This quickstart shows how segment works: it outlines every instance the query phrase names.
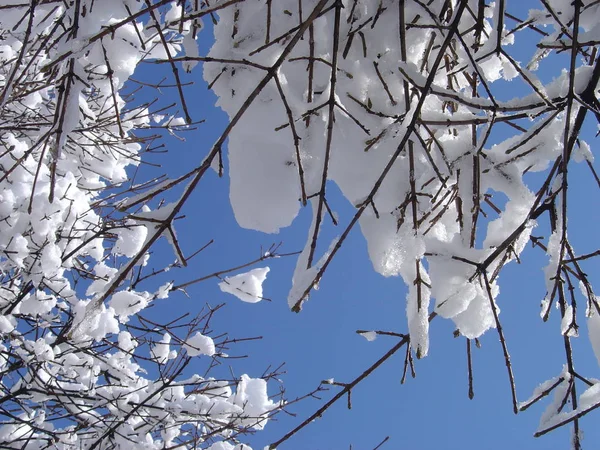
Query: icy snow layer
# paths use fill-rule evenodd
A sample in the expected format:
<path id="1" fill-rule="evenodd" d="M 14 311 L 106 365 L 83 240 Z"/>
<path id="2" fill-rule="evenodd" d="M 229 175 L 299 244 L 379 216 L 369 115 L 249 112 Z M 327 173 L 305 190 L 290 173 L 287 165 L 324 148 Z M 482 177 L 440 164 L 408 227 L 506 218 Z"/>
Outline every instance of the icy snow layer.
<path id="1" fill-rule="evenodd" d="M 128 188 L 128 170 L 139 164 L 142 146 L 134 130 L 148 126 L 152 114 L 145 108 L 128 106 L 119 93 L 142 59 L 166 58 L 167 54 L 156 28 L 162 30 L 172 56 L 182 49 L 190 56 L 199 55 L 194 34 L 202 29 L 200 17 L 179 25 L 183 2 L 149 2 L 154 12 L 127 19 L 148 7 L 144 0 L 80 0 L 73 2 L 0 1 L 0 121 L 0 366 L 3 376 L 0 386 L 5 407 L 16 413 L 0 425 L 0 448 L 41 448 L 51 446 L 61 450 L 85 449 L 94 446 L 119 449 L 157 449 L 180 445 L 181 441 L 210 429 L 215 440 L 225 439 L 241 428 L 263 428 L 273 403 L 267 398 L 266 385 L 245 375 L 236 393 L 225 383 L 197 376 L 180 384 L 169 363 L 188 356 L 215 355 L 215 344 L 210 337 L 191 330 L 188 340 L 157 328 L 140 339 L 131 323 L 152 301 L 167 298 L 173 283 L 164 284 L 153 294 L 132 288 L 130 273 L 124 270 L 128 263 L 145 265 L 149 256 L 141 251 L 155 232 L 157 221 L 163 220 L 174 210 L 168 206 L 152 211 L 144 204 L 138 221 L 129 218 L 131 200 L 117 203 Z M 148 375 L 148 366 L 165 371 L 157 381 Z M 185 14 L 194 13 L 192 3 L 187 1 Z M 170 117 L 171 125 L 184 123 L 181 119 Z M 261 296 L 260 282 L 252 294 Z M 229 448 L 224 441 L 213 448 Z M 191 70 L 195 64 L 190 61 L 184 69 Z M 240 444 L 235 449 L 250 449 Z"/>
<path id="2" fill-rule="evenodd" d="M 547 104 L 566 95 L 570 84 L 567 72 L 544 87 L 533 72 L 497 52 L 499 4 L 486 5 L 484 29 L 476 38 L 473 15 L 466 12 L 458 21 L 463 43 L 456 39 L 448 46 L 438 31 L 439 22 L 451 23 L 456 16 L 429 15 L 416 2 L 405 2 L 404 17 L 407 22 L 418 16 L 421 27 L 407 27 L 405 56 L 398 34 L 398 2 L 358 0 L 318 17 L 250 106 L 229 135 L 230 199 L 239 225 L 273 234 L 292 223 L 306 197 L 314 215 L 305 247 L 298 261 L 288 301 L 292 309 L 299 310 L 311 288 L 318 285 L 322 269 L 336 251 L 336 240 L 322 256 L 315 254 L 315 241 L 329 214 L 318 198 L 328 193 L 322 177 L 338 186 L 347 200 L 357 208 L 360 226 L 375 270 L 385 276 L 401 276 L 408 286 L 407 315 L 413 348 L 422 356 L 428 352 L 428 321 L 430 297 L 435 298 L 434 312 L 453 321 L 463 336 L 474 339 L 496 325 L 494 315 L 499 288 L 495 271 L 521 253 L 535 224 L 529 217 L 537 197 L 523 182 L 522 173 L 545 170 L 562 152 L 564 116 L 546 108 Z M 299 18 L 296 0 L 285 0 L 269 3 L 251 0 L 220 13 L 210 57 L 241 61 L 237 64 L 205 64 L 204 76 L 218 97 L 217 105 L 233 117 L 246 102 L 250 93 L 268 73 L 259 67 L 271 67 L 289 45 L 297 28 L 321 2 L 303 0 L 303 16 Z M 485 78 L 487 88 L 496 80 L 524 77 L 532 87 L 531 94 L 505 103 L 489 98 L 481 82 L 475 97 L 468 78 L 459 71 L 466 66 L 470 77 Z M 529 111 L 530 129 L 492 146 L 485 143 L 488 119 Z M 508 200 L 485 222 L 478 210 L 491 193 Z M 587 34 L 596 36 L 599 28 L 589 17 L 600 10 L 597 5 L 588 10 L 581 24 Z M 584 90 L 592 68 L 583 66 L 575 71 L 575 91 Z M 593 157 L 584 142 L 573 158 L 579 162 Z M 465 50 L 481 45 L 475 67 Z M 570 3 L 552 2 L 569 17 Z M 501 45 L 512 45 L 516 37 L 514 33 L 503 37 Z M 267 34 L 263 23 L 269 12 L 273 17 Z M 445 4 L 428 2 L 433 11 Z M 482 122 L 474 136 L 473 120 Z M 469 1 L 471 11 L 478 10 L 477 2 Z M 338 43 L 334 38 L 336 27 L 340 28 Z M 422 90 L 428 86 L 427 96 L 423 101 Z M 477 266 L 486 261 L 485 273 Z M 335 120 L 329 120 L 331 103 Z M 555 256 L 551 252 L 550 274 Z M 444 46 L 444 58 L 437 57 Z M 553 23 L 546 13 L 544 22 Z M 332 64 L 338 65 L 334 78 Z"/>
<path id="3" fill-rule="evenodd" d="M 600 313 L 594 309 L 590 314 L 590 316 L 587 321 L 589 337 L 595 355 L 599 365 L 600 365 Z M 600 300 L 598 298 L 595 300 Z"/>

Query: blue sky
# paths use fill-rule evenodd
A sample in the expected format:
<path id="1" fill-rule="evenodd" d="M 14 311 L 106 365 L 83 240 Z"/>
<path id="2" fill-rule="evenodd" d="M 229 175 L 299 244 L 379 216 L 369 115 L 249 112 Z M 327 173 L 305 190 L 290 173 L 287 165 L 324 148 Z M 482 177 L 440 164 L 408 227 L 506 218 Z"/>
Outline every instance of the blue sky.
<path id="1" fill-rule="evenodd" d="M 569 429 L 560 430 L 538 439 L 532 438 L 547 400 L 514 417 L 512 410 L 509 386 L 497 332 L 491 329 L 481 340 L 482 349 L 473 348 L 475 399 L 468 400 L 465 340 L 452 338 L 453 323 L 438 318 L 432 322 L 430 356 L 416 362 L 417 377 L 400 386 L 405 352 L 400 351 L 352 392 L 353 409 L 349 412 L 344 399 L 279 448 L 293 450 L 355 449 L 369 450 L 390 435 L 383 449 L 568 449 Z M 185 311 L 198 311 L 204 303 L 227 303 L 212 323 L 216 334 L 227 331 L 234 337 L 263 336 L 262 340 L 238 344 L 229 353 L 233 355 L 250 354 L 250 358 L 230 362 L 235 374 L 259 375 L 268 367 L 286 363 L 287 374 L 282 378 L 290 400 L 314 389 L 322 379 L 334 378 L 341 383 L 351 381 L 391 347 L 396 338 L 380 337 L 372 343 L 354 333 L 358 328 L 406 332 L 405 287 L 400 279 L 384 278 L 373 271 L 360 230 L 354 230 L 300 315 L 289 311 L 286 300 L 295 263 L 294 257 L 268 261 L 271 270 L 264 285 L 264 295 L 273 301 L 247 304 L 219 290 L 216 278 L 188 288 L 189 298 L 177 293 L 154 313 L 177 315 Z M 519 401 L 527 399 L 536 385 L 560 373 L 565 360 L 556 309 L 547 324 L 539 320 L 539 304 L 545 293 L 542 268 L 548 263 L 544 253 L 529 246 L 523 255 L 523 264 L 509 264 L 501 275 L 499 304 L 516 380 Z M 185 269 L 167 275 L 181 282 L 249 261 L 273 243 L 283 242 L 282 253 L 303 248 L 310 219 L 310 211 L 304 209 L 291 227 L 274 236 L 242 229 L 236 223 L 229 203 L 227 174 L 220 180 L 213 171 L 206 176 L 184 210 L 185 219 L 177 222 L 178 237 L 190 252 L 212 239 L 216 241 Z M 193 120 L 207 119 L 196 131 L 182 134 L 186 141 L 168 140 L 169 154 L 153 156 L 149 161 L 163 164 L 162 172 L 175 176 L 198 164 L 226 126 L 226 116 L 213 106 L 216 100 L 201 78 L 200 66 L 187 79 L 196 82 L 186 90 Z M 596 227 L 600 213 L 581 200 L 594 183 L 583 164 L 572 171 L 577 182 L 572 184 L 570 235 L 576 248 L 599 248 Z M 334 385 L 329 392 L 322 392 L 322 401 L 306 400 L 289 408 L 297 417 L 281 414 L 262 431 L 247 441 L 256 450 L 274 441 L 313 412 L 338 389 Z M 595 377 L 599 371 L 581 318 L 581 337 L 574 342 L 576 367 L 584 376 Z M 597 415 L 592 414 L 582 421 L 585 449 L 600 441 L 600 432 L 595 425 Z M 329 202 L 345 224 L 354 210 L 334 187 Z M 174 257 L 163 241 L 156 249 L 155 268 L 160 260 L 171 261 Z M 145 67 L 135 76 L 142 80 L 157 79 L 156 66 Z M 341 231 L 328 224 L 322 234 L 325 243 Z M 599 265 L 592 260 L 583 265 L 593 280 Z M 162 103 L 178 100 L 174 92 L 166 90 Z M 545 218 L 533 234 L 547 236 Z M 518 89 L 507 84 L 506 97 L 518 96 Z M 145 180 L 156 170 L 146 166 L 140 173 Z M 210 30 L 203 31 L 204 39 L 210 38 Z M 202 359 L 194 369 L 202 371 Z"/>

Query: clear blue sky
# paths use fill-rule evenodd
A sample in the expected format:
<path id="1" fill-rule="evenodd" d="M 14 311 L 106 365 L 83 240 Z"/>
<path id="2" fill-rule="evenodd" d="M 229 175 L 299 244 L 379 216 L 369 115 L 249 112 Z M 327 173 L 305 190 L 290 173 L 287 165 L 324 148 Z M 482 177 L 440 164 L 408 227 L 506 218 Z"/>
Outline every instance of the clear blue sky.
<path id="1" fill-rule="evenodd" d="M 473 348 L 475 399 L 468 400 L 465 340 L 452 338 L 453 324 L 438 318 L 432 323 L 430 355 L 416 363 L 417 378 L 400 385 L 405 354 L 402 350 L 352 392 L 353 409 L 348 411 L 344 399 L 280 448 L 292 450 L 371 449 L 389 434 L 390 439 L 382 449 L 564 449 L 569 447 L 569 428 L 534 440 L 533 436 L 547 400 L 514 417 L 512 411 L 508 381 L 496 330 L 491 330 L 481 339 L 482 349 Z M 295 263 L 294 257 L 268 261 L 271 271 L 263 287 L 270 302 L 247 304 L 219 291 L 216 278 L 188 288 L 189 299 L 177 293 L 155 313 L 176 315 L 184 311 L 198 311 L 205 302 L 228 305 L 216 316 L 213 327 L 216 332 L 228 331 L 233 337 L 263 336 L 263 340 L 237 345 L 230 354 L 249 354 L 250 358 L 231 362 L 235 374 L 260 375 L 267 366 L 286 362 L 287 374 L 283 378 L 289 399 L 313 390 L 322 379 L 333 378 L 341 382 L 351 381 L 396 342 L 394 338 L 380 337 L 372 343 L 354 333 L 358 328 L 406 332 L 405 289 L 400 279 L 385 279 L 373 271 L 360 230 L 355 229 L 329 269 L 319 288 L 299 315 L 289 311 L 286 300 Z M 544 325 L 539 318 L 539 305 L 545 291 L 542 268 L 548 263 L 544 253 L 529 246 L 523 255 L 523 265 L 509 264 L 501 276 L 499 306 L 515 374 L 519 400 L 526 400 L 538 384 L 560 373 L 565 357 L 559 334 L 559 311 L 553 310 L 550 321 Z M 291 227 L 274 236 L 238 228 L 229 205 L 227 175 L 221 180 L 212 172 L 205 177 L 184 210 L 187 217 L 177 223 L 178 235 L 188 252 L 215 238 L 215 243 L 185 269 L 167 275 L 181 282 L 257 258 L 261 244 L 266 249 L 271 243 L 283 241 L 282 252 L 302 249 L 311 215 L 308 209 L 302 212 Z M 155 156 L 150 161 L 163 163 L 163 171 L 176 176 L 199 163 L 226 125 L 226 116 L 213 106 L 216 100 L 201 78 L 200 66 L 188 78 L 197 84 L 186 89 L 193 119 L 207 119 L 195 132 L 183 134 L 186 142 L 169 141 L 169 154 Z M 570 235 L 576 248 L 588 238 L 594 243 L 583 248 L 600 248 L 597 229 L 600 213 L 577 202 L 578 195 L 595 188 L 583 165 L 574 172 L 577 182 L 572 184 Z M 308 399 L 290 408 L 298 417 L 280 416 L 247 442 L 256 450 L 274 441 L 317 409 L 322 402 Z M 577 370 L 588 377 L 600 376 L 597 363 L 590 347 L 584 322 L 580 318 L 581 336 L 574 344 Z M 595 448 L 600 439 L 596 413 L 582 420 L 585 449 Z M 332 188 L 331 206 L 341 217 L 342 227 L 354 209 Z M 174 257 L 163 241 L 157 249 L 154 265 L 163 257 L 170 261 Z M 152 68 L 145 67 L 135 76 L 143 80 L 158 79 Z M 341 231 L 327 226 L 322 236 L 324 243 Z M 583 266 L 597 280 L 598 264 L 592 261 Z M 546 220 L 533 234 L 547 236 Z M 163 102 L 176 101 L 175 93 L 167 90 Z M 322 395 L 323 402 L 339 389 L 334 386 Z M 512 86 L 506 97 L 519 95 Z M 202 36 L 211 37 L 209 29 Z"/>

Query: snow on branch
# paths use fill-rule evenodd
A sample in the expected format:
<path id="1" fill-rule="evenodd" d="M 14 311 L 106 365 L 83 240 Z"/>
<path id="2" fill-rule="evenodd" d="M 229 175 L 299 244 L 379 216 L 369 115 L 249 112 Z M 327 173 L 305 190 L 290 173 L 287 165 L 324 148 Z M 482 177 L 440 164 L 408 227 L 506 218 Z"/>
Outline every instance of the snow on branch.
<path id="1" fill-rule="evenodd" d="M 146 282 L 186 264 L 212 242 L 188 254 L 173 227 L 210 167 L 224 175 L 224 151 L 228 152 L 231 204 L 240 226 L 273 233 L 292 224 L 302 207 L 310 206 L 313 218 L 297 263 L 288 300 L 291 309 L 299 313 L 357 227 L 361 229 L 374 269 L 383 276 L 400 276 L 406 284 L 406 332 L 366 332 L 401 338 L 385 355 L 350 383 L 335 382 L 341 391 L 271 448 L 289 439 L 353 389 L 402 347 L 406 350 L 404 373 L 415 375 L 413 353 L 419 358 L 428 355 L 430 323 L 435 316 L 451 320 L 466 342 L 470 393 L 473 397 L 471 344 L 493 327 L 500 341 L 515 412 L 555 393 L 537 435 L 573 423 L 573 448 L 581 448 L 579 418 L 598 407 L 597 382 L 575 371 L 573 344 L 585 317 L 593 349 L 598 353 L 600 306 L 586 265 L 600 255 L 597 248 L 576 248 L 569 235 L 573 192 L 582 178 L 578 163 L 599 188 L 591 140 L 583 140 L 586 120 L 599 117 L 600 44 L 597 0 L 544 1 L 520 18 L 511 11 L 514 2 L 351 0 L 188 0 L 43 0 L 2 3 L 0 19 L 0 304 L 0 405 L 11 413 L 0 428 L 0 444 L 9 448 L 55 445 L 62 449 L 191 447 L 216 449 L 247 448 L 238 439 L 251 430 L 259 430 L 283 404 L 267 397 L 267 381 L 278 375 L 217 379 L 197 375 L 181 380 L 193 357 L 214 368 L 228 341 L 210 335 L 210 321 L 218 308 L 160 323 L 143 315 L 144 309 L 191 285 L 212 278 L 222 279 L 221 289 L 249 302 L 260 301 L 268 267 L 222 277 L 276 256 L 276 247 L 253 261 L 180 283 L 165 279 L 158 290 Z M 500 276 L 505 265 L 525 259 L 527 242 L 547 254 L 542 320 L 557 314 L 566 363 L 561 374 L 540 386 L 528 402 L 519 403 L 507 338 L 501 322 Z M 184 77 L 198 65 L 230 121 L 204 158 L 183 174 L 136 182 L 146 155 L 158 150 L 161 136 L 195 131 Z M 158 271 L 147 267 L 152 247 L 165 236 L 178 260 Z M 168 68 L 168 79 L 151 84 L 134 79 L 134 71 L 142 60 Z M 163 107 L 134 95 L 142 88 L 155 93 L 173 87 L 175 105 Z M 196 41 L 207 17 L 213 21 L 214 43 L 208 55 L 200 55 Z M 334 184 L 355 211 L 346 218 L 334 213 Z M 534 45 L 532 60 L 521 64 L 512 48 Z M 323 230 L 340 226 L 339 237 L 325 243 Z M 566 64 L 545 65 L 561 52 L 570 55 Z M 506 98 L 507 89 L 520 85 L 519 98 Z M 553 80 L 543 72 L 557 69 Z M 594 206 L 592 191 L 584 201 Z"/>
<path id="2" fill-rule="evenodd" d="M 571 167 L 583 161 L 596 185 L 600 186 L 589 143 L 580 139 L 585 118 L 599 114 L 597 90 L 600 73 L 598 26 L 592 17 L 600 14 L 600 5 L 592 1 L 543 1 L 526 16 L 515 15 L 509 0 L 490 3 L 465 0 L 424 2 L 349 0 L 328 2 L 308 28 L 304 38 L 291 48 L 284 45 L 304 23 L 306 12 L 323 2 L 283 0 L 275 2 L 248 1 L 219 12 L 214 44 L 208 56 L 214 64 L 204 64 L 204 77 L 218 97 L 218 104 L 236 124 L 229 134 L 230 198 L 239 225 L 270 233 L 291 225 L 301 208 L 310 205 L 313 217 L 303 253 L 299 256 L 288 300 L 291 310 L 299 312 L 320 282 L 326 282 L 326 272 L 357 225 L 365 238 L 374 270 L 385 276 L 401 276 L 408 287 L 406 309 L 411 348 L 419 358 L 429 353 L 429 319 L 438 315 L 453 321 L 459 335 L 466 337 L 470 373 L 470 342 L 495 327 L 502 346 L 515 413 L 519 406 L 508 345 L 501 322 L 499 276 L 508 262 L 520 262 L 528 241 L 547 252 L 550 264 L 545 268 L 547 294 L 542 303 L 542 317 L 547 320 L 553 305 L 559 308 L 567 362 L 571 360 L 571 339 L 578 336 L 578 301 L 585 300 L 587 318 L 600 310 L 582 259 L 598 257 L 597 248 L 575 250 L 568 237 L 568 194 L 577 180 Z M 333 213 L 331 188 L 334 183 L 356 212 L 343 220 Z M 556 70 L 553 53 L 568 52 L 569 64 L 551 80 L 539 67 Z M 533 44 L 535 54 L 527 64 L 518 61 L 512 49 Z M 333 243 L 321 242 L 322 229 L 342 225 Z M 252 89 L 264 76 L 264 67 L 276 75 L 257 92 Z M 547 227 L 551 228 L 546 237 L 531 235 L 536 226 Z M 507 90 L 520 83 L 520 97 L 506 98 Z M 574 409 L 578 401 L 574 383 L 568 389 Z M 530 182 L 532 172 L 542 172 L 541 182 Z M 582 284 L 583 298 L 574 293 L 575 284 Z M 571 361 L 567 372 L 576 379 Z"/>
<path id="3" fill-rule="evenodd" d="M 182 267 L 214 241 L 188 254 L 173 227 L 185 202 L 217 153 L 187 174 L 138 182 L 135 177 L 147 178 L 143 170 L 148 155 L 163 147 L 159 140 L 195 130 L 185 91 L 181 58 L 199 58 L 197 39 L 203 28 L 202 18 L 238 3 L 164 0 L 41 0 L 28 2 L 0 1 L 0 302 L 0 448 L 116 449 L 249 447 L 239 443 L 245 435 L 264 428 L 270 417 L 284 407 L 281 396 L 268 396 L 267 386 L 281 374 L 270 370 L 259 377 L 213 376 L 229 345 L 237 341 L 212 331 L 211 320 L 220 307 L 202 309 L 196 313 L 153 320 L 148 308 L 166 301 L 174 290 L 184 290 L 171 279 L 155 284 L 172 267 Z M 135 79 L 134 72 L 142 60 L 171 66 L 171 80 L 147 83 Z M 150 269 L 150 249 L 162 235 L 166 236 L 178 260 L 159 269 Z M 156 97 L 164 87 L 175 87 L 176 103 L 167 106 Z M 172 204 L 163 201 L 185 183 L 183 195 Z M 187 72 L 196 64 L 192 59 L 183 65 Z M 200 367 L 204 375 L 190 375 Z"/>

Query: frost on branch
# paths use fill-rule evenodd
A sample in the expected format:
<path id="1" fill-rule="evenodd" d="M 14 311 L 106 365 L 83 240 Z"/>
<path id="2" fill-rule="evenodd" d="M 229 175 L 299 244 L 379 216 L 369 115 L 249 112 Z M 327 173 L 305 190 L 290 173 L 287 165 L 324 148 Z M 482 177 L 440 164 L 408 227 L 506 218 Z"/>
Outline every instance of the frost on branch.
<path id="1" fill-rule="evenodd" d="M 598 115 L 597 89 L 600 72 L 597 19 L 600 7 L 596 1 L 544 1 L 524 15 L 511 12 L 515 2 L 446 1 L 294 0 L 266 1 L 248 0 L 220 12 L 210 56 L 216 63 L 204 65 L 204 75 L 233 124 L 229 133 L 230 197 L 236 218 L 241 226 L 272 233 L 291 224 L 302 207 L 310 205 L 313 218 L 303 252 L 299 256 L 288 300 L 292 310 L 299 312 L 349 235 L 359 225 L 375 270 L 385 276 L 401 276 L 408 287 L 406 310 L 411 348 L 421 357 L 429 351 L 429 322 L 437 315 L 454 321 L 457 335 L 476 340 L 492 327 L 498 334 L 509 377 L 514 411 L 518 406 L 509 353 L 500 318 L 501 269 L 512 261 L 520 262 L 528 241 L 547 252 L 550 261 L 545 270 L 547 294 L 541 305 L 544 321 L 555 305 L 560 311 L 559 333 L 564 337 L 570 361 L 570 339 L 578 336 L 577 295 L 573 285 L 581 283 L 587 317 L 599 306 L 582 262 L 599 255 L 597 249 L 574 249 L 568 237 L 568 189 L 580 180 L 572 175 L 572 165 L 582 163 L 594 186 L 599 183 L 590 143 L 579 139 L 586 116 Z M 332 211 L 330 188 L 334 183 L 356 212 L 342 221 Z M 329 247 L 319 239 L 322 228 L 340 224 L 339 237 Z M 518 61 L 516 48 L 531 49 L 531 61 Z M 553 60 L 558 52 L 571 54 L 567 68 Z M 520 87 L 520 96 L 511 100 L 506 82 Z M 577 397 L 574 381 L 566 389 L 575 406 Z M 570 380 L 578 379 L 569 365 Z"/>
<path id="2" fill-rule="evenodd" d="M 225 333 L 213 340 L 209 322 L 217 309 L 202 309 L 195 318 L 184 317 L 153 321 L 147 307 L 165 303 L 173 289 L 173 280 L 154 285 L 155 277 L 173 267 L 183 267 L 191 257 L 182 250 L 172 225 L 188 196 L 182 195 L 174 205 L 163 205 L 161 194 L 190 180 L 190 174 L 174 179 L 157 178 L 140 183 L 143 158 L 162 145 L 159 138 L 192 127 L 176 58 L 190 58 L 182 68 L 189 72 L 198 62 L 197 36 L 202 28 L 202 17 L 220 8 L 201 2 L 118 0 L 0 1 L 0 417 L 0 447 L 14 449 L 56 448 L 62 450 L 87 449 L 229 448 L 245 448 L 238 439 L 252 430 L 262 430 L 270 416 L 283 405 L 267 396 L 267 381 L 278 374 L 267 373 L 261 378 L 212 378 L 212 370 L 228 344 Z M 178 96 L 176 109 L 154 101 L 160 86 L 130 79 L 141 61 L 161 62 L 172 67 L 173 87 Z M 179 261 L 157 272 L 148 265 L 150 247 L 162 236 L 166 236 Z M 188 373 L 199 368 L 204 377 Z"/>

